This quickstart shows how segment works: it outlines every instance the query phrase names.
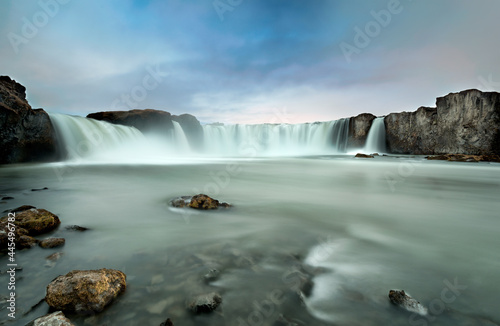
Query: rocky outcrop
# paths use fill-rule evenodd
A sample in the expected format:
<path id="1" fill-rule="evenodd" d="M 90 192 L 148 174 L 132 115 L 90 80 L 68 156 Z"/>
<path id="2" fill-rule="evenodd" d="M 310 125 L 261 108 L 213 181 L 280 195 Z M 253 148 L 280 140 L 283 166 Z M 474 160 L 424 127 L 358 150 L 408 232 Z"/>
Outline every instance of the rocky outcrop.
<path id="1" fill-rule="evenodd" d="M 389 298 L 391 303 L 397 306 L 410 312 L 417 313 L 421 315 L 427 315 L 427 309 L 416 300 L 407 294 L 406 294 L 404 290 L 398 291 L 400 290 L 390 290 L 389 294 Z"/>
<path id="2" fill-rule="evenodd" d="M 32 322 L 25 326 L 74 326 L 74 324 L 60 311 L 58 311 L 38 318 Z"/>
<path id="3" fill-rule="evenodd" d="M 185 114 L 178 116 L 172 115 L 168 112 L 160 110 L 147 109 L 141 110 L 135 110 L 126 111 L 112 111 L 92 113 L 87 115 L 88 118 L 105 121 L 115 124 L 119 124 L 134 127 L 147 134 L 155 134 L 169 137 L 174 129 L 173 121 L 178 122 L 183 130 L 190 144 L 194 148 L 200 148 L 203 144 L 203 129 L 199 121 L 193 115 Z"/>
<path id="4" fill-rule="evenodd" d="M 126 277 L 124 273 L 120 271 L 111 269 L 101 269 L 99 270 L 89 270 L 85 271 L 79 270 L 72 271 L 65 275 L 57 277 L 48 285 L 45 300 L 49 306 L 54 309 L 81 314 L 90 314 L 100 312 L 126 289 Z"/>
<path id="5" fill-rule="evenodd" d="M 26 88 L 7 76 L 0 76 L 0 164 L 42 161 L 50 161 L 58 159 L 57 146 L 55 132 L 48 115 L 44 110 L 40 109 L 33 110 L 26 100 Z"/>
<path id="6" fill-rule="evenodd" d="M 347 147 L 351 149 L 357 148 L 361 148 L 365 145 L 368 134 L 374 119 L 377 117 L 372 114 L 364 113 L 355 117 L 351 117 L 349 121 L 349 130 Z"/>
<path id="7" fill-rule="evenodd" d="M 482 92 L 478 90 L 468 90 L 458 93 L 453 93 L 437 99 L 436 108 L 421 107 L 415 112 L 392 113 L 385 117 L 386 139 L 389 152 L 397 154 L 462 154 L 479 155 L 500 154 L 500 93 L 492 92 Z"/>

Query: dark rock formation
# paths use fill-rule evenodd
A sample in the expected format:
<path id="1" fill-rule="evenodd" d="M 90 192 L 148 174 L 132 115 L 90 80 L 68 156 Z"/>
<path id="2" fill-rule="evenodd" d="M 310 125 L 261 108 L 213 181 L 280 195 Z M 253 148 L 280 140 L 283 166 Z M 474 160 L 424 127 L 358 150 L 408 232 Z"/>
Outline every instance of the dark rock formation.
<path id="1" fill-rule="evenodd" d="M 369 155 L 361 153 L 357 153 L 355 156 L 355 158 L 374 158 L 374 155 Z"/>
<path id="2" fill-rule="evenodd" d="M 55 132 L 48 115 L 44 110 L 40 109 L 33 110 L 26 100 L 26 88 L 7 76 L 0 76 L 0 164 L 42 161 L 51 161 L 58 158 Z"/>
<path id="3" fill-rule="evenodd" d="M 166 318 L 168 319 L 166 321 L 161 323 L 160 326 L 174 326 L 174 325 L 170 318 Z"/>
<path id="4" fill-rule="evenodd" d="M 436 108 L 421 107 L 415 112 L 390 113 L 385 119 L 387 143 L 389 152 L 397 154 L 466 154 L 477 155 L 500 154 L 500 93 L 492 92 L 483 92 L 476 90 L 468 90 L 458 93 L 453 93 L 437 99 Z"/>
<path id="5" fill-rule="evenodd" d="M 195 313 L 209 313 L 215 310 L 219 306 L 222 301 L 222 297 L 218 294 L 214 292 L 211 293 L 199 295 L 191 299 L 187 304 L 188 309 Z"/>
<path id="6" fill-rule="evenodd" d="M 365 145 L 368 134 L 374 119 L 377 117 L 372 114 L 364 113 L 355 117 L 351 117 L 349 121 L 349 129 L 348 142 L 347 147 L 352 149 L 353 148 L 361 148 Z"/>
<path id="7" fill-rule="evenodd" d="M 147 134 L 153 134 L 166 136 L 170 136 L 174 128 L 173 120 L 178 122 L 182 128 L 190 144 L 194 148 L 201 148 L 203 141 L 203 129 L 199 121 L 193 115 L 185 114 L 178 116 L 172 115 L 168 112 L 159 110 L 147 109 L 143 110 L 117 111 L 100 112 L 88 114 L 87 118 L 105 121 L 115 124 L 119 124 L 134 127 Z"/>
<path id="8" fill-rule="evenodd" d="M 500 156 L 498 155 L 476 155 L 456 154 L 447 154 L 443 155 L 431 156 L 426 157 L 428 161 L 429 160 L 444 160 L 448 161 L 467 162 L 499 162 L 500 164 Z"/>
<path id="9" fill-rule="evenodd" d="M 70 231 L 74 231 L 83 232 L 89 230 L 89 228 L 84 227 L 76 225 L 68 225 L 70 226 L 66 226 L 65 229 Z"/>
<path id="10" fill-rule="evenodd" d="M 49 238 L 47 239 L 41 240 L 39 243 L 40 247 L 47 249 L 48 248 L 53 248 L 63 246 L 65 243 L 65 239 L 63 238 Z"/>
<path id="11" fill-rule="evenodd" d="M 120 271 L 109 269 L 101 269 L 99 270 L 89 270 L 85 271 L 79 270 L 72 271 L 65 275 L 57 277 L 47 287 L 47 293 L 45 299 L 48 305 L 54 309 L 81 314 L 90 314 L 100 312 L 126 289 L 126 275 Z"/>
<path id="12" fill-rule="evenodd" d="M 391 302 L 395 305 L 400 307 L 410 312 L 419 313 L 417 314 L 426 315 L 428 309 L 423 306 L 416 300 L 406 294 L 404 290 L 401 291 L 397 290 L 390 290 L 389 294 L 389 298 Z"/>

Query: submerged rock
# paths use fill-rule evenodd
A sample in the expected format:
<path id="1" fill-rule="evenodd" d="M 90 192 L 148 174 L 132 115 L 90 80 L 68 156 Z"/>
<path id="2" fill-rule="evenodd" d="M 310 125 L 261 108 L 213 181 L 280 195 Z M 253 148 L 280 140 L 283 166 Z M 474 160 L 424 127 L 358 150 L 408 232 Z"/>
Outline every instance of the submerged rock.
<path id="1" fill-rule="evenodd" d="M 66 226 L 65 228 L 66 230 L 82 232 L 89 230 L 89 228 L 83 227 L 76 225 L 69 225 L 71 226 Z"/>
<path id="2" fill-rule="evenodd" d="M 74 324 L 66 317 L 62 311 L 58 311 L 38 318 L 31 323 L 25 326 L 74 326 Z"/>
<path id="3" fill-rule="evenodd" d="M 429 160 L 444 160 L 448 161 L 467 162 L 500 162 L 500 156 L 498 155 L 475 155 L 455 154 L 443 154 L 445 155 L 427 156 L 426 159 Z"/>
<path id="4" fill-rule="evenodd" d="M 369 155 L 360 153 L 357 153 L 355 157 L 356 158 L 374 158 L 374 156 L 373 155 Z"/>
<path id="5" fill-rule="evenodd" d="M 35 189 L 31 189 L 31 191 L 39 191 L 48 190 L 48 187 L 43 187 L 45 188 Z"/>
<path id="6" fill-rule="evenodd" d="M 161 323 L 160 326 L 174 326 L 174 325 L 170 318 L 166 318 L 168 319 L 166 321 Z"/>
<path id="7" fill-rule="evenodd" d="M 11 200 L 15 198 L 10 196 L 9 196 L 5 196 L 0 199 L 2 200 Z"/>
<path id="8" fill-rule="evenodd" d="M 195 313 L 209 313 L 215 310 L 219 306 L 222 301 L 222 297 L 217 293 L 213 292 L 211 293 L 199 295 L 195 297 L 188 301 L 187 306 L 188 309 Z"/>
<path id="9" fill-rule="evenodd" d="M 100 312 L 126 289 L 126 277 L 124 273 L 120 271 L 111 269 L 101 269 L 99 270 L 74 270 L 65 275 L 57 277 L 47 287 L 47 293 L 45 299 L 48 305 L 54 309 L 81 314 L 90 314 Z"/>
<path id="10" fill-rule="evenodd" d="M 174 207 L 179 208 L 189 207 L 194 209 L 207 210 L 216 209 L 220 207 L 228 208 L 232 206 L 227 203 L 223 202 L 219 202 L 219 201 L 204 194 L 199 194 L 194 196 L 183 196 L 175 198 L 170 201 L 170 205 Z"/>
<path id="11" fill-rule="evenodd" d="M 45 239 L 39 242 L 40 247 L 45 248 L 53 248 L 63 246 L 65 243 L 65 239 L 63 238 L 47 238 L 49 239 Z"/>
<path id="12" fill-rule="evenodd" d="M 410 312 L 417 313 L 421 315 L 427 315 L 427 309 L 416 300 L 410 296 L 406 294 L 404 290 L 398 291 L 400 290 L 390 290 L 389 294 L 389 298 L 392 303 Z"/>

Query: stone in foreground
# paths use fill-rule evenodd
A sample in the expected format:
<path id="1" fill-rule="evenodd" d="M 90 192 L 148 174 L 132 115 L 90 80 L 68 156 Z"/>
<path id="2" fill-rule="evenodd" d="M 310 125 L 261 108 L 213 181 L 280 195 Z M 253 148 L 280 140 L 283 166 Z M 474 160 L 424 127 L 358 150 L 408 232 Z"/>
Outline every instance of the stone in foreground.
<path id="1" fill-rule="evenodd" d="M 58 216 L 44 209 L 31 208 L 26 210 L 15 212 L 15 220 L 14 224 L 18 227 L 24 229 L 28 231 L 28 235 L 32 236 L 41 234 L 46 233 L 55 229 L 60 223 Z"/>
<path id="2" fill-rule="evenodd" d="M 417 313 L 421 315 L 427 315 L 427 309 L 416 300 L 410 296 L 406 294 L 404 290 L 398 291 L 400 290 L 390 290 L 389 294 L 389 298 L 392 303 L 410 312 Z"/>
<path id="3" fill-rule="evenodd" d="M 213 292 L 211 293 L 199 295 L 193 298 L 188 302 L 187 307 L 188 309 L 197 314 L 202 313 L 209 313 L 215 310 L 219 306 L 222 301 L 222 297 L 217 293 Z"/>
<path id="4" fill-rule="evenodd" d="M 102 269 L 98 270 L 76 270 L 55 279 L 48 285 L 45 299 L 48 305 L 54 309 L 80 314 L 90 314 L 100 312 L 116 298 L 126 289 L 126 277 L 124 273 L 120 271 L 111 269 Z"/>
<path id="5" fill-rule="evenodd" d="M 65 239 L 63 238 L 50 238 L 42 240 L 39 244 L 40 246 L 41 247 L 46 249 L 49 248 L 53 248 L 63 246 L 65 243 Z"/>
<path id="6" fill-rule="evenodd" d="M 38 318 L 31 323 L 30 323 L 26 326 L 74 326 L 74 324 L 60 311 L 58 311 Z"/>
<path id="7" fill-rule="evenodd" d="M 357 153 L 355 157 L 356 158 L 374 158 L 374 156 L 373 155 L 369 155 L 360 153 Z"/>

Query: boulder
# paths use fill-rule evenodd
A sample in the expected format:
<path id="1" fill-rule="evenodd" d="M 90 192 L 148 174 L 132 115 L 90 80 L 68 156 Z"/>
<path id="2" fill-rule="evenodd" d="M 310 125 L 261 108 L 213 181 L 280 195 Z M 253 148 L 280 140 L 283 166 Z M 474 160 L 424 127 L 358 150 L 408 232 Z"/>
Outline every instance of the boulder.
<path id="1" fill-rule="evenodd" d="M 223 202 L 219 202 L 219 201 L 204 194 L 199 194 L 194 196 L 183 196 L 175 198 L 170 201 L 170 205 L 174 207 L 179 208 L 189 207 L 194 209 L 207 210 L 216 209 L 220 207 L 228 208 L 232 206 L 227 203 Z"/>
<path id="2" fill-rule="evenodd" d="M 65 243 L 65 239 L 63 238 L 49 238 L 47 239 L 41 240 L 39 243 L 40 247 L 47 249 L 48 248 L 53 248 L 63 246 Z"/>
<path id="3" fill-rule="evenodd" d="M 353 148 L 361 148 L 365 145 L 369 131 L 373 122 L 376 117 L 375 115 L 368 113 L 364 113 L 355 117 L 351 117 L 349 121 L 349 127 L 348 140 L 347 147 L 352 149 Z"/>
<path id="4" fill-rule="evenodd" d="M 436 108 L 422 107 L 413 112 L 392 113 L 385 117 L 386 133 L 386 139 L 389 152 L 396 154 L 409 154 L 424 155 L 449 154 L 489 155 L 493 154 L 500 155 L 500 93 L 494 92 L 482 92 L 478 90 L 467 90 L 457 93 L 451 93 L 446 96 L 437 98 Z"/>
<path id="5" fill-rule="evenodd" d="M 357 153 L 355 156 L 355 158 L 374 158 L 374 156 L 373 155 L 369 155 L 361 153 Z"/>
<path id="6" fill-rule="evenodd" d="M 400 290 L 390 290 L 389 294 L 389 298 L 391 302 L 395 305 L 408 311 L 413 313 L 417 313 L 421 315 L 427 315 L 427 309 L 416 300 L 407 294 L 406 294 L 404 290 L 398 291 Z"/>
<path id="7" fill-rule="evenodd" d="M 65 275 L 57 277 L 47 287 L 47 291 L 45 299 L 48 305 L 54 309 L 81 314 L 90 314 L 100 312 L 116 298 L 126 290 L 126 277 L 124 273 L 120 271 L 111 269 L 101 269 L 99 270 L 74 270 Z"/>
<path id="8" fill-rule="evenodd" d="M 211 293 L 199 295 L 195 297 L 188 301 L 187 308 L 193 312 L 197 314 L 202 313 L 209 313 L 215 310 L 219 306 L 222 301 L 222 297 L 218 294 L 214 292 Z"/>
<path id="9" fill-rule="evenodd" d="M 32 236 L 41 234 L 46 233 L 55 229 L 60 223 L 58 216 L 44 209 L 32 208 L 15 213 L 15 220 L 14 224 L 18 227 L 26 230 L 28 235 Z M 7 219 L 7 215 L 0 220 L 0 221 L 4 221 Z"/>
<path id="10" fill-rule="evenodd" d="M 31 323 L 30 323 L 26 326 L 74 326 L 74 324 L 65 316 L 63 312 L 59 311 L 38 318 Z"/>
<path id="11" fill-rule="evenodd" d="M 41 109 L 33 110 L 26 100 L 26 88 L 14 80 L 7 76 L 0 76 L 0 164 L 42 161 L 51 161 L 55 160 L 59 157 L 57 150 L 58 147 L 54 129 L 47 113 Z"/>

